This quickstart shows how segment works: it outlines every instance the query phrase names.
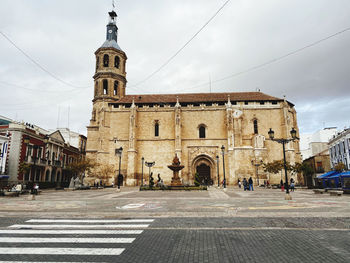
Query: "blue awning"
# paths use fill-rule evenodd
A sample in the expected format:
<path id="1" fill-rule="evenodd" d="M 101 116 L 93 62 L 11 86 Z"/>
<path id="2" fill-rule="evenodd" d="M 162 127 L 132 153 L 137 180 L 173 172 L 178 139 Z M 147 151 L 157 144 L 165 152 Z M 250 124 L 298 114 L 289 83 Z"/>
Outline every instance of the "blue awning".
<path id="1" fill-rule="evenodd" d="M 324 178 L 324 179 L 334 175 L 339 174 L 339 172 L 335 171 L 332 171 L 328 172 L 317 177 L 318 178 Z"/>
<path id="2" fill-rule="evenodd" d="M 8 179 L 10 177 L 7 175 L 0 175 L 0 179 Z"/>
<path id="3" fill-rule="evenodd" d="M 341 174 L 342 173 L 338 173 L 327 177 L 329 179 L 340 178 Z"/>
<path id="4" fill-rule="evenodd" d="M 341 173 L 340 176 L 343 177 L 350 177 L 350 171 L 348 171 Z"/>

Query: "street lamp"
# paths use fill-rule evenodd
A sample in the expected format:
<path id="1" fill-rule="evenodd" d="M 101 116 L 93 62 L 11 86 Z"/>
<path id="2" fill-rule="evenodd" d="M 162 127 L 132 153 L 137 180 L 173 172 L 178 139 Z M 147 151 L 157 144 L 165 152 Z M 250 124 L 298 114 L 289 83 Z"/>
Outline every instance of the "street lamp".
<path id="1" fill-rule="evenodd" d="M 252 165 L 256 167 L 256 174 L 258 186 L 260 185 L 259 182 L 258 167 L 262 165 L 263 163 L 263 162 L 261 159 L 260 162 L 256 162 L 256 160 L 251 160 Z"/>
<path id="2" fill-rule="evenodd" d="M 123 148 L 121 147 L 116 149 L 115 150 L 115 155 L 118 156 L 119 156 L 119 169 L 117 181 L 118 187 L 118 189 L 120 189 L 121 179 L 121 160 Z"/>
<path id="3" fill-rule="evenodd" d="M 274 141 L 283 145 L 283 152 L 284 162 L 285 178 L 286 190 L 286 194 L 285 198 L 286 200 L 290 200 L 292 199 L 289 193 L 289 189 L 287 171 L 286 159 L 285 148 L 285 144 L 291 142 L 289 141 L 294 141 L 299 139 L 297 136 L 297 132 L 293 127 L 291 131 L 290 132 L 292 138 L 288 139 L 282 139 L 284 138 L 279 139 L 275 139 L 274 136 L 274 132 L 271 127 L 269 131 L 268 132 L 268 133 L 270 140 Z"/>
<path id="4" fill-rule="evenodd" d="M 219 174 L 219 157 L 217 154 L 216 158 L 217 162 L 217 171 L 218 185 L 218 189 L 220 187 Z"/>
<path id="5" fill-rule="evenodd" d="M 145 161 L 144 157 L 141 158 L 142 164 L 142 175 L 141 182 L 141 186 L 143 186 L 143 173 L 144 163 L 144 159 Z"/>
<path id="6" fill-rule="evenodd" d="M 225 164 L 224 160 L 225 148 L 223 144 L 221 148 L 222 152 L 223 164 L 223 173 L 224 177 L 223 184 L 224 188 L 226 188 L 226 184 L 225 169 Z"/>
<path id="7" fill-rule="evenodd" d="M 149 183 L 150 181 L 151 167 L 153 167 L 155 164 L 155 162 L 145 162 L 145 164 L 148 168 L 149 166 Z"/>

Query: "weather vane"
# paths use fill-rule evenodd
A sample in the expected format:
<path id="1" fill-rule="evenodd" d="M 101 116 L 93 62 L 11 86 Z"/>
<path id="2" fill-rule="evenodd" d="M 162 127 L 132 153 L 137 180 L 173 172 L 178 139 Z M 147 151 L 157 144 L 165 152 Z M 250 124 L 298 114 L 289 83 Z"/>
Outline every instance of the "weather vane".
<path id="1" fill-rule="evenodd" d="M 115 7 L 115 0 L 112 0 L 112 1 L 113 11 Z"/>

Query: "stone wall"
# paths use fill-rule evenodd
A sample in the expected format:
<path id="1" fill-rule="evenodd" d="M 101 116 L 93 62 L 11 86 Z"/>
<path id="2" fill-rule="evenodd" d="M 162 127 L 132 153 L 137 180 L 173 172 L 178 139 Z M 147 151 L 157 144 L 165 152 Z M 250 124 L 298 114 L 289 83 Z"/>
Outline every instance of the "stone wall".
<path id="1" fill-rule="evenodd" d="M 295 110 L 286 102 L 281 102 L 274 104 L 267 102 L 263 105 L 257 102 L 249 102 L 247 106 L 242 102 L 238 102 L 237 105 L 226 104 L 225 106 L 212 105 L 191 106 L 182 107 L 158 106 L 153 107 L 145 106 L 126 108 L 122 106 L 116 109 L 104 102 L 95 102 L 96 118 L 92 120 L 88 129 L 87 156 L 97 159 L 100 163 L 113 164 L 118 164 L 119 160 L 115 155 L 115 148 L 123 147 L 122 164 L 122 170 L 127 177 L 127 185 L 139 185 L 142 171 L 141 162 L 142 156 L 147 161 L 155 161 L 155 165 L 152 169 L 155 176 L 159 173 L 166 184 L 170 183 L 172 174 L 168 168 L 176 152 L 185 168 L 180 172 L 184 183 L 193 183 L 196 164 L 202 161 L 208 163 L 214 183 L 217 182 L 217 163 L 216 156 L 219 156 L 219 169 L 220 181 L 222 181 L 223 173 L 221 146 L 225 145 L 225 169 L 228 185 L 237 184 L 237 179 L 251 176 L 256 180 L 256 170 L 250 161 L 255 160 L 269 162 L 283 159 L 282 145 L 268 140 L 268 131 L 270 127 L 274 129 L 276 138 L 290 138 L 289 132 L 293 127 L 298 130 Z M 292 163 L 300 161 L 299 142 L 292 142 L 286 145 L 287 157 Z M 269 179 L 271 184 L 280 182 L 280 174 L 274 175 L 265 173 L 260 166 L 259 171 L 259 179 Z M 199 125 L 204 125 L 206 129 L 206 139 L 199 138 Z M 159 125 L 159 136 L 155 136 L 154 127 L 156 121 Z M 254 134 L 254 119 L 258 120 L 258 134 Z M 148 179 L 148 168 L 144 166 L 144 177 Z M 176 142 L 180 144 L 180 149 L 176 149 Z"/>

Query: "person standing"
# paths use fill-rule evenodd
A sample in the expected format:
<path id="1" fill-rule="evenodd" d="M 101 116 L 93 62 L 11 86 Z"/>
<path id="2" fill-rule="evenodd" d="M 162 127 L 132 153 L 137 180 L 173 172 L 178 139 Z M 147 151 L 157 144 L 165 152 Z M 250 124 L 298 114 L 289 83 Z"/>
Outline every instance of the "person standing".
<path id="1" fill-rule="evenodd" d="M 243 180 L 244 191 L 246 191 L 248 187 L 247 188 L 248 185 L 248 183 L 245 177 Z"/>
<path id="2" fill-rule="evenodd" d="M 280 182 L 281 191 L 284 191 L 284 186 L 282 178 Z"/>
<path id="3" fill-rule="evenodd" d="M 241 182 L 239 178 L 238 180 L 238 185 L 240 189 L 241 187 Z"/>
<path id="4" fill-rule="evenodd" d="M 291 186 L 291 191 L 294 192 L 295 186 L 294 180 L 292 182 L 291 180 L 290 188 Z"/>
<path id="5" fill-rule="evenodd" d="M 248 182 L 249 184 L 249 191 L 254 191 L 253 186 L 253 182 L 252 177 L 250 177 Z"/>

